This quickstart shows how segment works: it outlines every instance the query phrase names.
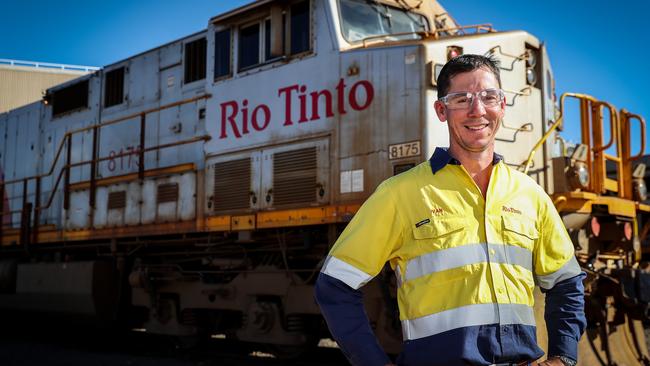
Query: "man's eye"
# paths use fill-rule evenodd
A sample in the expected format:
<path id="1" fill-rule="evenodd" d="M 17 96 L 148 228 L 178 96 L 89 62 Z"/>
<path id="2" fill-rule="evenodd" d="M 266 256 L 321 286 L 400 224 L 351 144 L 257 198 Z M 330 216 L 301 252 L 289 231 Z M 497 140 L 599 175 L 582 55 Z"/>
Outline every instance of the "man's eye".
<path id="1" fill-rule="evenodd" d="M 459 104 L 466 103 L 468 100 L 469 99 L 465 96 L 459 96 L 452 98 L 449 102 L 453 104 Z"/>

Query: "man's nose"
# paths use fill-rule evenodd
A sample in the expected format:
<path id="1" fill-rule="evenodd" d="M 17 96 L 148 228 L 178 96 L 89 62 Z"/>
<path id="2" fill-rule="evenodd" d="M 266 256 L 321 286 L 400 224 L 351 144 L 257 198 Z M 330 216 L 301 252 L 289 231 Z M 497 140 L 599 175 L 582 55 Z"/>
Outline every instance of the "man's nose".
<path id="1" fill-rule="evenodd" d="M 474 97 L 471 101 L 471 102 L 468 113 L 471 116 L 483 116 L 485 113 L 485 107 L 481 101 L 478 97 L 474 96 Z"/>

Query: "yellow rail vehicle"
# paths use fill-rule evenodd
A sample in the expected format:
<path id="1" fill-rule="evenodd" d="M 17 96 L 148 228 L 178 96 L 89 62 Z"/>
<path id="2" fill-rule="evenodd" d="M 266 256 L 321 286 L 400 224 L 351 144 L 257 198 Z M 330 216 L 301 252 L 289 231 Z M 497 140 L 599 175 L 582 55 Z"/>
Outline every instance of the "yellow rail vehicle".
<path id="1" fill-rule="evenodd" d="M 350 218 L 380 182 L 427 159 L 436 147 L 448 144 L 447 128 L 435 117 L 436 76 L 448 58 L 464 53 L 489 54 L 499 59 L 508 109 L 497 139 L 497 150 L 505 155 L 505 162 L 528 172 L 552 196 L 576 245 L 576 255 L 587 273 L 589 331 L 580 346 L 584 364 L 643 364 L 649 362 L 640 321 L 647 319 L 648 277 L 641 267 L 641 243 L 647 239 L 650 213 L 640 160 L 645 147 L 645 119 L 587 95 L 567 94 L 556 100 L 550 59 L 542 42 L 524 31 L 498 32 L 488 25 L 460 26 L 436 1 L 261 0 L 212 18 L 205 30 L 142 53 L 47 90 L 43 100 L 0 115 L 0 164 L 4 174 L 0 186 L 0 308 L 80 314 L 99 321 L 129 319 L 129 326 L 152 333 L 194 337 L 220 334 L 247 342 L 264 343 L 280 354 L 312 347 L 328 334 L 312 297 L 313 283 L 329 248 Z M 399 352 L 401 339 L 394 298 L 394 280 L 388 269 L 365 289 L 367 310 L 380 341 L 392 352 Z M 566 123 L 580 123 L 582 136 L 579 145 L 564 144 L 560 131 Z M 579 122 L 566 119 L 567 98 L 577 99 Z M 640 152 L 632 151 L 632 129 L 640 129 Z"/>

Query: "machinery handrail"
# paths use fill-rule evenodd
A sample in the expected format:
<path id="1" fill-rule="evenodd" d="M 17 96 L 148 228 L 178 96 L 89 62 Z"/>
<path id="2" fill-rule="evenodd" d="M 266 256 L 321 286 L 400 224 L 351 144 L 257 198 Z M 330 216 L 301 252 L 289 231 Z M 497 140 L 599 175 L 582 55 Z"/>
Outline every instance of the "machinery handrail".
<path id="1" fill-rule="evenodd" d="M 564 101 L 566 97 L 575 97 L 573 98 L 588 100 L 594 102 L 598 102 L 595 98 L 589 95 L 577 93 L 563 93 L 560 98 L 560 115 L 547 131 L 534 146 L 531 150 L 526 161 L 522 164 L 520 166 L 525 174 L 528 174 L 528 172 L 537 149 L 542 146 L 551 135 L 558 127 L 562 125 L 564 116 Z"/>

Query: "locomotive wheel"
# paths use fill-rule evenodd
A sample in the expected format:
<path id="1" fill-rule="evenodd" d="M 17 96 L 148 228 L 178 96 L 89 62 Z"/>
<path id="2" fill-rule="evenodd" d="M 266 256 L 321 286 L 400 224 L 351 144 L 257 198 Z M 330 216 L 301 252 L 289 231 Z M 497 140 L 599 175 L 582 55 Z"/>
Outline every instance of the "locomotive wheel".
<path id="1" fill-rule="evenodd" d="M 602 310 L 603 320 L 595 324 L 589 324 L 585 333 L 579 342 L 578 357 L 578 365 L 626 366 L 641 365 L 645 366 L 650 365 L 643 326 L 640 321 L 629 319 L 626 315 L 624 323 L 614 327 L 610 325 L 614 317 L 615 309 L 610 306 Z M 537 331 L 538 343 L 546 353 L 548 341 L 546 326 L 544 320 L 544 295 L 536 288 L 535 297 L 535 316 L 537 324 Z"/>

